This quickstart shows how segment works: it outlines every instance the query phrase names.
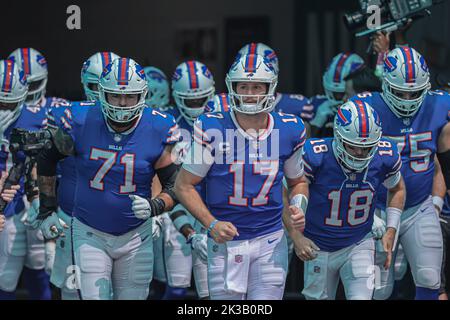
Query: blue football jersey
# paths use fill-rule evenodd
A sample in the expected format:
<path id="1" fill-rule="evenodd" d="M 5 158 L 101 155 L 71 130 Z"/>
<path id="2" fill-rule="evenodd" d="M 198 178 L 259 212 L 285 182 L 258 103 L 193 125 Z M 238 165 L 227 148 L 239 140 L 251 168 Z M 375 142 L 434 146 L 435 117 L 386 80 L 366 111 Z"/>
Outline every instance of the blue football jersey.
<path id="1" fill-rule="evenodd" d="M 178 129 L 173 117 L 154 109 L 145 108 L 141 117 L 134 128 L 127 133 L 120 134 L 115 132 L 107 125 L 99 102 L 77 102 L 62 111 L 62 117 L 59 121 L 62 129 L 73 138 L 75 152 L 74 159 L 76 167 L 76 186 L 73 215 L 82 222 L 100 231 L 115 235 L 121 235 L 141 225 L 145 220 L 136 218 L 131 208 L 130 194 L 146 197 L 150 197 L 152 179 L 155 174 L 154 165 L 161 155 L 165 147 L 178 141 Z"/>
<path id="2" fill-rule="evenodd" d="M 387 179 L 398 174 L 402 163 L 396 145 L 381 138 L 378 150 L 370 162 L 367 168 L 361 172 L 347 171 L 340 165 L 333 150 L 333 138 L 326 138 L 322 139 L 308 139 L 305 145 L 303 158 L 305 175 L 309 180 L 309 201 L 305 216 L 306 220 L 304 235 L 316 244 L 321 250 L 332 252 L 352 245 L 365 238 L 371 230 L 374 212 L 376 205 L 377 191 Z"/>
<path id="3" fill-rule="evenodd" d="M 289 114 L 293 114 L 301 118 L 305 121 L 309 122 L 314 118 L 315 112 L 315 107 L 310 103 L 309 99 L 300 94 L 293 94 L 281 93 L 277 92 L 276 95 L 274 105 L 274 111 Z"/>
<path id="4" fill-rule="evenodd" d="M 450 216 L 450 196 L 447 194 L 444 199 L 444 205 L 441 213 L 446 216 Z"/>
<path id="5" fill-rule="evenodd" d="M 194 141 L 211 150 L 214 155 L 214 160 L 203 180 L 205 184 L 205 203 L 214 216 L 219 220 L 232 222 L 236 227 L 240 235 L 233 240 L 241 240 L 250 239 L 282 229 L 281 215 L 283 206 L 282 195 L 282 187 L 283 171 L 285 162 L 297 149 L 302 147 L 305 141 L 305 128 L 301 119 L 296 116 L 272 112 L 269 117 L 268 126 L 259 139 L 252 138 L 243 130 L 238 125 L 233 112 L 218 112 L 201 115 L 194 125 Z"/>
<path id="6" fill-rule="evenodd" d="M 446 93 L 442 91 L 429 91 L 419 110 L 412 119 L 403 119 L 399 118 L 391 111 L 379 92 L 369 93 L 362 93 L 351 99 L 354 100 L 361 100 L 366 102 L 376 110 L 381 119 L 383 136 L 397 142 L 397 147 L 402 157 L 403 166 L 401 170 L 406 186 L 406 198 L 405 209 L 410 208 L 419 204 L 426 200 L 431 195 L 434 173 L 434 159 L 437 149 L 438 138 L 442 129 L 450 120 L 450 96 Z M 386 189 L 382 188 L 378 200 L 377 207 L 384 209 L 386 205 Z"/>
<path id="7" fill-rule="evenodd" d="M 46 113 L 44 108 L 39 108 L 23 105 L 21 112 L 17 120 L 8 127 L 4 134 L 2 141 L 0 141 L 1 145 L 0 150 L 0 171 L 9 171 L 13 165 L 12 160 L 12 156 L 9 150 L 9 140 L 13 128 L 21 128 L 32 131 L 36 131 L 44 128 L 46 120 Z M 23 198 L 24 192 L 23 184 L 24 180 L 22 177 L 20 184 L 21 188 L 17 193 L 13 201 L 6 206 L 4 214 L 7 218 L 8 217 L 21 212 L 24 208 Z M 18 160 L 24 160 L 25 158 L 23 154 L 19 152 L 18 156 Z"/>

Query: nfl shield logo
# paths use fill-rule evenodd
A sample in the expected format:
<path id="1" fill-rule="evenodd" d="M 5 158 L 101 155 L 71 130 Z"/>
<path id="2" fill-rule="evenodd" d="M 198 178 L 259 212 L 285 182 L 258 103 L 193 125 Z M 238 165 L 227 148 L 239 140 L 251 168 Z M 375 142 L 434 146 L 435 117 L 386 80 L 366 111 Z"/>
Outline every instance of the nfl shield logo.
<path id="1" fill-rule="evenodd" d="M 242 263 L 243 261 L 243 256 L 241 255 L 235 255 L 235 262 L 238 263 Z"/>
<path id="2" fill-rule="evenodd" d="M 352 173 L 351 175 L 350 173 L 350 179 L 351 181 L 355 181 L 356 179 L 356 174 Z"/>
<path id="3" fill-rule="evenodd" d="M 409 126 L 411 121 L 410 118 L 404 118 L 403 121 L 404 125 Z"/>
<path id="4" fill-rule="evenodd" d="M 318 266 L 314 266 L 314 273 L 320 273 L 321 268 Z"/>

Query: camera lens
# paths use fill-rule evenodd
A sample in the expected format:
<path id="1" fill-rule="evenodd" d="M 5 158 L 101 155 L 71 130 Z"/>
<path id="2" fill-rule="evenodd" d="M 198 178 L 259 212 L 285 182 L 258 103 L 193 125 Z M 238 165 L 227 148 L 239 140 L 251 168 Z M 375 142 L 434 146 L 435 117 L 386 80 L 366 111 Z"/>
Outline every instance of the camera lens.
<path id="1" fill-rule="evenodd" d="M 365 15 L 362 13 L 358 11 L 358 12 L 351 13 L 349 14 L 345 14 L 343 18 L 344 22 L 344 23 L 349 30 L 352 31 L 364 25 L 365 21 Z"/>

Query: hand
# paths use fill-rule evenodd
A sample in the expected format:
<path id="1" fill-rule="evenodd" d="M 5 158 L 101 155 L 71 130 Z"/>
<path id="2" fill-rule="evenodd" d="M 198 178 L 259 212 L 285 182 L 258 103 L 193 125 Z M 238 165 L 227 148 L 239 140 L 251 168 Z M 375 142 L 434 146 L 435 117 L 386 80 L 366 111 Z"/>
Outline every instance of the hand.
<path id="1" fill-rule="evenodd" d="M 382 238 L 386 231 L 386 222 L 382 219 L 380 218 L 376 215 L 374 215 L 374 219 L 372 227 L 372 234 L 375 239 L 378 240 Z"/>
<path id="2" fill-rule="evenodd" d="M 145 220 L 151 217 L 151 213 L 152 213 L 150 204 L 147 199 L 144 198 L 137 195 L 129 195 L 129 196 L 132 201 L 132 209 L 135 215 L 138 219 L 142 219 Z"/>
<path id="3" fill-rule="evenodd" d="M 162 229 L 162 223 L 159 217 L 153 217 L 152 220 L 152 236 L 153 240 L 154 240 L 158 239 L 161 235 Z"/>
<path id="4" fill-rule="evenodd" d="M 64 238 L 64 229 L 68 228 L 67 224 L 61 219 L 59 218 L 55 212 L 53 212 L 53 213 L 42 221 L 41 222 L 39 227 L 45 239 L 54 239 L 60 236 Z"/>
<path id="5" fill-rule="evenodd" d="M 389 52 L 390 40 L 390 34 L 389 32 L 385 34 L 385 33 L 378 31 L 372 38 L 373 49 L 376 53 L 381 54 L 379 53 L 383 54 Z"/>
<path id="6" fill-rule="evenodd" d="M 301 236 L 297 237 L 293 239 L 295 251 L 297 256 L 303 261 L 307 261 L 315 259 L 317 256 L 317 251 L 320 251 L 320 248 L 311 240 L 301 235 Z"/>
<path id="7" fill-rule="evenodd" d="M 14 198 L 20 188 L 20 185 L 14 185 L 9 189 L 5 189 L 1 194 L 2 199 L 7 202 L 11 202 Z M 6 171 L 2 171 L 1 173 L 0 184 L 0 188 L 2 188 L 8 176 L 8 172 Z"/>
<path id="8" fill-rule="evenodd" d="M 327 100 L 320 104 L 316 112 L 314 119 L 310 121 L 310 125 L 320 128 L 322 128 L 330 117 L 334 116 L 336 108 L 333 105 L 330 101 Z"/>
<path id="9" fill-rule="evenodd" d="M 5 224 L 5 216 L 1 214 L 0 215 L 0 232 L 3 231 Z"/>
<path id="10" fill-rule="evenodd" d="M 200 234 L 196 233 L 190 236 L 191 242 L 191 247 L 198 255 L 203 262 L 207 262 L 207 235 L 205 234 Z"/>
<path id="11" fill-rule="evenodd" d="M 288 208 L 290 215 L 290 220 L 293 227 L 297 230 L 303 233 L 303 232 L 305 228 L 305 215 L 302 209 L 299 208 L 295 206 L 292 205 L 288 207 Z"/>
<path id="12" fill-rule="evenodd" d="M 236 228 L 232 223 L 223 221 L 218 221 L 214 226 L 212 230 L 211 231 L 211 235 L 216 243 L 224 243 L 227 241 L 231 241 L 235 236 L 239 236 L 239 233 L 238 233 Z"/>
<path id="13" fill-rule="evenodd" d="M 396 230 L 393 228 L 388 228 L 381 240 L 382 242 L 383 248 L 387 255 L 384 265 L 384 267 L 386 270 L 390 267 L 392 259 L 392 253 Z"/>
<path id="14" fill-rule="evenodd" d="M 39 198 L 35 198 L 37 199 L 32 200 L 29 210 L 25 212 L 21 220 L 25 225 L 33 229 L 35 229 L 39 227 L 39 222 L 40 222 L 37 218 L 37 217 L 39 213 L 39 208 L 40 204 L 39 202 Z"/>

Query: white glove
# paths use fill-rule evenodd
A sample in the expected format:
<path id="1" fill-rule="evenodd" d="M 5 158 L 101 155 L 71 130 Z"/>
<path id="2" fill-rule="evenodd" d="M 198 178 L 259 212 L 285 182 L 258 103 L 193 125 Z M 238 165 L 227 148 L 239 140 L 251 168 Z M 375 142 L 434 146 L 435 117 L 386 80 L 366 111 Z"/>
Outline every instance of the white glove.
<path id="1" fill-rule="evenodd" d="M 372 227 L 372 234 L 375 239 L 381 239 L 386 231 L 386 222 L 382 219 L 380 218 L 376 215 L 374 215 L 374 219 Z"/>
<path id="2" fill-rule="evenodd" d="M 52 214 L 45 219 L 40 223 L 39 227 L 45 239 L 54 239 L 60 236 L 64 236 L 64 229 L 68 228 L 67 224 L 61 219 L 59 218 L 55 212 L 52 213 Z"/>
<path id="3" fill-rule="evenodd" d="M 48 240 L 46 241 L 45 242 L 45 270 L 48 275 L 51 275 L 55 259 L 56 249 L 56 242 L 53 240 Z"/>
<path id="4" fill-rule="evenodd" d="M 132 201 L 132 209 L 135 215 L 138 219 L 142 219 L 145 220 L 151 217 L 151 213 L 152 213 L 150 204 L 147 199 L 144 198 L 137 195 L 129 195 L 129 196 Z"/>
<path id="5" fill-rule="evenodd" d="M 330 117 L 334 116 L 336 108 L 335 107 L 330 101 L 326 100 L 318 107 L 316 114 L 314 118 L 310 123 L 313 126 L 320 128 L 322 128 Z"/>
<path id="6" fill-rule="evenodd" d="M 190 240 L 192 250 L 194 250 L 198 255 L 203 262 L 207 262 L 207 236 L 206 234 L 202 234 L 194 233 L 196 234 L 191 234 L 188 239 L 189 242 Z"/>
<path id="7" fill-rule="evenodd" d="M 31 202 L 31 204 L 29 210 L 25 212 L 21 219 L 22 222 L 28 227 L 35 229 L 39 227 L 39 220 L 37 220 L 37 217 L 39 213 L 39 206 L 40 206 L 38 197 Z"/>
<path id="8" fill-rule="evenodd" d="M 153 240 L 154 240 L 158 239 L 161 235 L 162 231 L 162 224 L 159 218 L 159 216 L 157 217 L 152 218 L 152 236 Z"/>

